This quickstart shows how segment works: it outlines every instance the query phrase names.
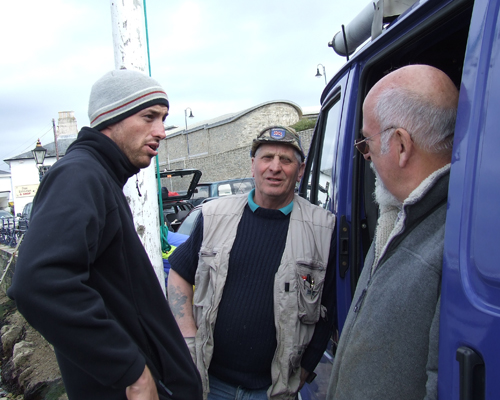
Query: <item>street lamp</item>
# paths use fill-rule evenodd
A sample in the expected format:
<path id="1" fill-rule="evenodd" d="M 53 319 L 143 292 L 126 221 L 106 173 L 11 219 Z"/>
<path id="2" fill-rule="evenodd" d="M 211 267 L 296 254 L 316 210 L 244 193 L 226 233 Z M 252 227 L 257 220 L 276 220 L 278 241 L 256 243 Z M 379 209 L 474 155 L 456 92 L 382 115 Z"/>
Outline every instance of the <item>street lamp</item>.
<path id="1" fill-rule="evenodd" d="M 47 151 L 47 149 L 43 148 L 41 144 L 40 139 L 38 139 L 36 146 L 32 151 L 32 153 L 39 171 L 39 181 L 41 182 L 43 175 L 43 165 L 44 161 Z"/>
<path id="2" fill-rule="evenodd" d="M 325 87 L 327 84 L 327 80 L 326 75 L 325 68 L 322 64 L 318 64 L 317 67 L 317 72 L 315 76 L 318 77 L 324 76 L 325 83 Z M 322 75 L 319 69 L 319 66 L 321 66 L 323 70 L 323 74 Z"/>
<path id="3" fill-rule="evenodd" d="M 189 118 L 194 118 L 194 116 L 190 107 L 189 107 L 184 110 L 185 112 L 185 126 L 187 146 L 187 151 L 188 157 L 190 153 L 189 148 L 189 143 L 187 131 L 187 117 L 188 119 L 187 110 L 189 110 L 190 111 Z"/>

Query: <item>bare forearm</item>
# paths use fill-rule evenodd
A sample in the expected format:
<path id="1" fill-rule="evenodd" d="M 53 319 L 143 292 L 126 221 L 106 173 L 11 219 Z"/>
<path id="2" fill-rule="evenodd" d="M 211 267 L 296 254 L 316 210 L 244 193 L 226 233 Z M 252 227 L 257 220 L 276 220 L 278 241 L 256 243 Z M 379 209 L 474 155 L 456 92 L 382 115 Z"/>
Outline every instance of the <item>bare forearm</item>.
<path id="1" fill-rule="evenodd" d="M 168 284 L 167 288 L 168 294 L 168 299 L 171 310 L 184 337 L 194 337 L 197 330 L 193 316 L 192 310 L 193 294 L 193 286 L 185 280 L 173 270 L 171 269 L 169 273 Z"/>

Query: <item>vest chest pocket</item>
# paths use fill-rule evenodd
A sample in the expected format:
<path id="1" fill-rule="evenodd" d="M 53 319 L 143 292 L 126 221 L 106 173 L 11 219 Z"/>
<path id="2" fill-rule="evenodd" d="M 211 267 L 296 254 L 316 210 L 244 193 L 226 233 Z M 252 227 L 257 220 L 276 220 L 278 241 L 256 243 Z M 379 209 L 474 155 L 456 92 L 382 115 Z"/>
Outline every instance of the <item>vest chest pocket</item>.
<path id="1" fill-rule="evenodd" d="M 296 275 L 298 290 L 297 289 L 298 303 L 298 316 L 300 321 L 305 324 L 315 324 L 319 320 L 321 309 L 321 299 L 326 269 L 322 264 L 316 263 L 311 263 L 297 262 L 296 267 Z"/>
<path id="2" fill-rule="evenodd" d="M 216 265 L 218 261 L 217 257 L 218 253 L 218 249 L 201 248 L 199 256 L 200 258 L 195 277 L 195 283 L 194 306 L 201 306 L 210 301 L 213 294 L 213 286 L 214 272 L 217 267 Z"/>

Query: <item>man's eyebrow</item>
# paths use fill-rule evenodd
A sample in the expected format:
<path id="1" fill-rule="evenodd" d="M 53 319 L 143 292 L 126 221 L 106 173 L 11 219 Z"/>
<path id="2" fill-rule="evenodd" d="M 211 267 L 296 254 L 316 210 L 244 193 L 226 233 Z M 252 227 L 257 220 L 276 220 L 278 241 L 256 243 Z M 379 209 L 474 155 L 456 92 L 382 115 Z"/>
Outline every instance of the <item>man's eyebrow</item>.
<path id="1" fill-rule="evenodd" d="M 163 120 L 166 116 L 170 115 L 168 113 L 168 110 L 165 116 L 163 110 L 159 110 L 152 108 L 151 108 L 143 110 L 147 113 L 150 113 L 154 115 L 155 116 L 162 116 Z"/>

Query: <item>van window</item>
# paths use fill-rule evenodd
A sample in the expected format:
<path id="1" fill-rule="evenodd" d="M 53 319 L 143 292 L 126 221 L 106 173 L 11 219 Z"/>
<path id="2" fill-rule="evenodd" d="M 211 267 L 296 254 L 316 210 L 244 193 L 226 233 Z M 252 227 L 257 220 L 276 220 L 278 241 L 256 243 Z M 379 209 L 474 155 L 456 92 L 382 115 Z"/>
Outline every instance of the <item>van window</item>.
<path id="1" fill-rule="evenodd" d="M 231 187 L 232 186 L 228 183 L 223 183 L 225 184 L 220 184 L 217 189 L 217 196 L 227 196 L 232 194 Z"/>
<path id="2" fill-rule="evenodd" d="M 332 173 L 334 158 L 336 151 L 338 139 L 338 133 L 341 104 L 340 99 L 341 98 L 340 93 L 332 100 L 332 104 L 328 110 L 322 116 L 327 120 L 323 122 L 324 129 L 324 133 L 320 144 L 321 148 L 319 161 L 316 159 L 313 160 L 311 171 L 314 171 L 319 163 L 319 170 L 317 175 L 313 174 L 309 174 L 307 198 L 310 200 L 316 199 L 316 204 L 327 210 L 333 188 L 332 183 Z M 309 191 L 316 187 L 314 194 Z M 317 182 L 312 182 L 314 178 Z"/>
<path id="3" fill-rule="evenodd" d="M 234 182 L 233 185 L 233 193 L 236 194 L 242 194 L 249 193 L 253 188 L 252 182 L 250 181 L 242 181 L 238 182 Z"/>
<path id="4" fill-rule="evenodd" d="M 209 186 L 197 186 L 192 196 L 192 199 L 205 198 L 209 197 Z"/>

